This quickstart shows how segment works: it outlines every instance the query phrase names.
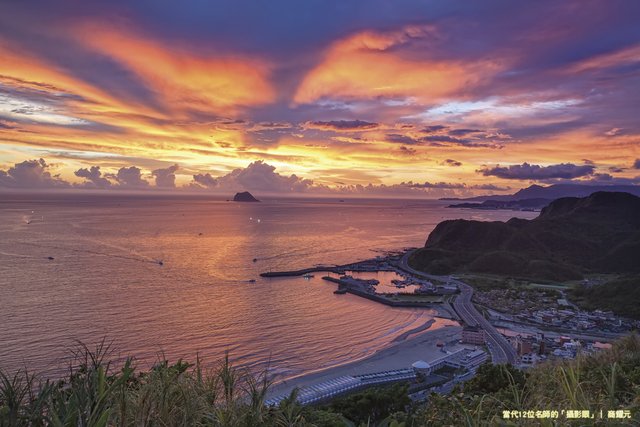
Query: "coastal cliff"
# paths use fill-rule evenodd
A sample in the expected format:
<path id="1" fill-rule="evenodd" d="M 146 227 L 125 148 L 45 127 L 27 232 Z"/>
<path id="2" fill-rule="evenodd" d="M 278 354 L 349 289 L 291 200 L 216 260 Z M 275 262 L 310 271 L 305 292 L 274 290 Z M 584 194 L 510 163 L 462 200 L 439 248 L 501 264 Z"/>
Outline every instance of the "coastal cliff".
<path id="1" fill-rule="evenodd" d="M 409 262 L 414 268 L 438 274 L 449 274 L 453 272 L 471 272 L 516 275 L 549 280 L 569 280 L 581 278 L 583 274 L 595 272 L 640 273 L 640 198 L 628 193 L 612 192 L 598 192 L 583 198 L 568 197 L 555 200 L 543 209 L 538 217 L 532 220 L 513 218 L 506 222 L 487 222 L 463 220 L 452 220 L 440 222 L 429 236 L 424 247 L 413 254 Z"/>

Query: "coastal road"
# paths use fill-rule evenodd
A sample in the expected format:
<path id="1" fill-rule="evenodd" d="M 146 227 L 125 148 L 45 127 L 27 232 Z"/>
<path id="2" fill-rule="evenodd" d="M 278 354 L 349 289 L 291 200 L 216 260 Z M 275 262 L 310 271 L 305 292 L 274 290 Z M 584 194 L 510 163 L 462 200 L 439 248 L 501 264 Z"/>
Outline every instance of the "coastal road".
<path id="1" fill-rule="evenodd" d="M 500 334 L 477 310 L 472 302 L 473 288 L 467 284 L 459 280 L 448 277 L 427 274 L 416 270 L 412 268 L 408 265 L 408 258 L 414 251 L 409 251 L 404 254 L 399 263 L 398 267 L 408 273 L 429 279 L 448 282 L 454 284 L 460 289 L 460 293 L 453 302 L 453 307 L 464 322 L 469 325 L 481 327 L 485 332 L 487 344 L 489 350 L 494 364 L 515 363 L 517 358 L 515 350 L 502 334 Z"/>

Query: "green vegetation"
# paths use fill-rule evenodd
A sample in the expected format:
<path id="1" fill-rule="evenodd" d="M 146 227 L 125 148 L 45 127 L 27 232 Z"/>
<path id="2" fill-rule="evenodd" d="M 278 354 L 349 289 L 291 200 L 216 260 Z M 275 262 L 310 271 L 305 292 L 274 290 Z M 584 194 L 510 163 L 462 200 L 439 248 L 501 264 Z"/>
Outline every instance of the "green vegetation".
<path id="1" fill-rule="evenodd" d="M 544 364 L 523 373 L 510 367 L 482 366 L 474 378 L 448 396 L 432 395 L 428 405 L 415 414 L 418 425 L 486 426 L 493 425 L 577 425 L 637 425 L 640 420 L 640 339 L 635 335 L 619 340 L 612 349 L 595 355 L 555 364 Z M 603 411 L 606 419 L 581 420 L 572 421 L 562 417 L 554 422 L 550 420 L 505 420 L 502 415 L 504 410 L 555 410 L 560 411 L 576 409 L 597 412 Z M 606 420 L 607 410 L 626 409 L 631 411 L 634 420 L 619 420 L 613 422 Z"/>
<path id="2" fill-rule="evenodd" d="M 377 425 L 390 417 L 395 413 L 403 413 L 412 403 L 407 394 L 408 389 L 408 385 L 404 384 L 396 384 L 388 387 L 376 387 L 357 393 L 335 399 L 328 405 L 324 408 L 332 412 L 341 414 L 346 418 L 353 421 L 358 425 L 362 424 Z"/>
<path id="3" fill-rule="evenodd" d="M 244 370 L 233 368 L 226 357 L 215 369 L 206 372 L 199 361 L 192 365 L 179 361 L 173 365 L 163 361 L 146 372 L 137 372 L 131 359 L 117 369 L 108 363 L 109 347 L 102 342 L 93 351 L 82 345 L 76 355 L 76 366 L 60 381 L 41 381 L 24 371 L 12 376 L 0 372 L 0 426 L 176 426 L 377 426 L 381 427 L 531 425 L 612 425 L 605 419 L 567 421 L 564 417 L 557 420 L 503 420 L 503 410 L 589 410 L 593 413 L 610 410 L 630 410 L 633 420 L 618 420 L 614 425 L 637 425 L 640 421 L 640 337 L 633 335 L 616 342 L 612 349 L 595 355 L 555 364 L 545 364 L 525 372 L 506 366 L 483 365 L 473 379 L 459 386 L 449 395 L 431 395 L 426 403 L 412 403 L 407 396 L 407 384 L 365 390 L 316 407 L 303 407 L 295 402 L 295 392 L 277 408 L 265 407 L 264 400 L 269 383 L 263 375 L 256 377 Z"/>
<path id="4" fill-rule="evenodd" d="M 453 220 L 440 222 L 429 236 L 424 248 L 418 250 L 409 258 L 409 263 L 413 268 L 435 274 L 466 273 L 486 273 L 558 281 L 576 280 L 586 273 L 640 273 L 640 198 L 627 193 L 598 192 L 584 198 L 566 198 L 555 200 L 543 209 L 539 217 L 530 221 L 514 218 L 506 222 L 487 222 L 463 220 Z"/>
<path id="5" fill-rule="evenodd" d="M 640 319 L 640 275 L 629 275 L 611 280 L 603 284 L 595 285 L 589 287 L 580 285 L 576 285 L 570 292 L 571 298 L 577 305 L 586 310 L 592 310 L 599 309 L 612 311 L 618 315 L 631 318 Z"/>
<path id="6" fill-rule="evenodd" d="M 459 276 L 464 282 L 474 287 L 478 291 L 485 291 L 497 289 L 522 289 L 527 287 L 531 284 L 530 280 L 511 277 L 507 277 L 495 275 L 463 274 Z"/>

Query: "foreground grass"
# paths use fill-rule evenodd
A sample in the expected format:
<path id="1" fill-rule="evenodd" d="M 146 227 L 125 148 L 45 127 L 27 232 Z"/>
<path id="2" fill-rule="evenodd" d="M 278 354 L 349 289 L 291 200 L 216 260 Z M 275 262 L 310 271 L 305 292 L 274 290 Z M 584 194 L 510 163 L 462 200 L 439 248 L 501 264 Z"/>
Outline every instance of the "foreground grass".
<path id="1" fill-rule="evenodd" d="M 401 385 L 362 391 L 318 407 L 301 407 L 295 400 L 295 392 L 278 407 L 266 407 L 264 403 L 270 382 L 266 376 L 233 367 L 227 357 L 211 370 L 205 370 L 198 359 L 193 365 L 180 361 L 172 365 L 163 360 L 146 372 L 138 372 L 131 359 L 116 368 L 109 361 L 109 346 L 103 341 L 92 349 L 80 344 L 75 354 L 75 362 L 64 379 L 54 382 L 41 380 L 25 371 L 10 375 L 0 371 L 0 426 L 67 426 L 71 427 L 140 426 L 367 426 L 394 427 L 422 426 L 589 425 L 640 425 L 640 337 L 633 335 L 617 342 L 610 351 L 557 364 L 546 364 L 525 373 L 510 367 L 483 365 L 476 376 L 447 396 L 431 395 L 427 403 L 411 403 L 406 394 L 407 388 Z M 622 409 L 630 410 L 633 418 L 614 421 L 598 419 L 569 421 L 565 418 L 554 420 L 505 420 L 502 416 L 504 410 L 588 410 L 595 412 Z"/>
<path id="2" fill-rule="evenodd" d="M 270 383 L 265 374 L 255 375 L 246 370 L 233 367 L 226 356 L 214 369 L 204 370 L 198 359 L 194 365 L 179 361 L 173 365 L 163 360 L 147 372 L 137 372 L 131 359 L 116 369 L 109 363 L 110 346 L 103 341 L 93 349 L 81 344 L 74 355 L 74 363 L 65 379 L 57 381 L 41 381 L 25 370 L 10 376 L 0 370 L 0 426 L 56 426 L 63 427 L 146 426 L 311 426 L 314 419 L 320 417 L 323 425 L 346 425 L 339 415 L 307 410 L 296 403 L 294 394 L 277 408 L 268 408 L 264 403 Z"/>

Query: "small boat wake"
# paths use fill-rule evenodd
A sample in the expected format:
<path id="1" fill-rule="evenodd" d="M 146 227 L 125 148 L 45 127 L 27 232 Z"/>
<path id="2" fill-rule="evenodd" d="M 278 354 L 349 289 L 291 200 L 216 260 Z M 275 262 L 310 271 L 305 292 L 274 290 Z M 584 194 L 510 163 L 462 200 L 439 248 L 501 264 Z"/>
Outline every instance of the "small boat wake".
<path id="1" fill-rule="evenodd" d="M 163 266 L 165 262 L 161 259 L 156 259 L 139 254 L 133 255 L 127 255 L 117 254 L 88 249 L 80 249 L 54 245 L 50 245 L 28 242 L 21 242 L 21 244 L 42 248 L 53 249 L 61 251 L 74 253 L 87 254 L 112 258 L 122 259 L 144 263 L 149 263 L 156 264 Z"/>

